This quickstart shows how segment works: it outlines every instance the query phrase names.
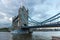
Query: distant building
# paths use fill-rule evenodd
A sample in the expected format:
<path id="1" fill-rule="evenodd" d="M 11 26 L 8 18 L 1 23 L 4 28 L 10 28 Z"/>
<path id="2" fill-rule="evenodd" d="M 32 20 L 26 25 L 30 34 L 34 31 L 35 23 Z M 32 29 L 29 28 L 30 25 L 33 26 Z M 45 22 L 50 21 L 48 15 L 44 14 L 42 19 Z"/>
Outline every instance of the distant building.
<path id="1" fill-rule="evenodd" d="M 12 18 L 13 20 L 12 21 L 12 25 L 14 29 L 19 29 L 23 26 L 26 27 L 24 26 L 28 26 L 28 10 L 23 6 L 21 7 L 20 7 L 18 11 L 18 15 Z"/>

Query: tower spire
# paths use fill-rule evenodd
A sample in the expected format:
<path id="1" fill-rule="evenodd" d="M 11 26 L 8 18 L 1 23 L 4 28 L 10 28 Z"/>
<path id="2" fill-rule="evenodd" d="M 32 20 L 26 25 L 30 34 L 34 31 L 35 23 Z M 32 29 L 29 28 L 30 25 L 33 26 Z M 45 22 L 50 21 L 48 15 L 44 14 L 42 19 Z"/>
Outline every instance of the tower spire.
<path id="1" fill-rule="evenodd" d="M 21 4 L 20 5 L 21 7 L 24 6 L 25 2 L 25 0 L 21 0 Z"/>

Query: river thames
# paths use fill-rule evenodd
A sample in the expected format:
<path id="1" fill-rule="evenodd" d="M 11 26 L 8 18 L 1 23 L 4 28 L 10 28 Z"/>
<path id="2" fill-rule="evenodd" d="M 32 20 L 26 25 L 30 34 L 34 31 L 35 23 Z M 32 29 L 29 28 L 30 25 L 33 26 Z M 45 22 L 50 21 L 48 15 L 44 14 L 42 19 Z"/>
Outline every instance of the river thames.
<path id="1" fill-rule="evenodd" d="M 59 37 L 60 35 L 60 31 L 44 31 L 46 32 L 41 31 L 35 32 L 37 31 L 33 32 L 32 34 L 25 34 L 21 35 L 23 34 L 17 35 L 14 34 L 14 35 L 9 32 L 0 32 L 0 40 L 52 40 L 52 36 L 56 36 Z"/>

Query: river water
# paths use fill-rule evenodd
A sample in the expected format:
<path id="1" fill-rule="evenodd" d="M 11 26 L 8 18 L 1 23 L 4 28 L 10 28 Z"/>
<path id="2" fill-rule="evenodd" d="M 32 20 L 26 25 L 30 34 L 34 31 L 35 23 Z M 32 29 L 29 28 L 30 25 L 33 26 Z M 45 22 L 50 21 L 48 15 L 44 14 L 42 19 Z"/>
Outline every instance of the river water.
<path id="1" fill-rule="evenodd" d="M 14 33 L 14 35 L 9 32 L 0 32 L 0 40 L 51 40 L 53 35 L 54 36 L 55 36 L 59 37 L 60 35 L 60 31 L 46 31 L 48 32 L 44 31 L 46 32 L 41 31 L 35 32 L 37 31 L 33 32 L 32 34 L 26 34 L 20 35 L 22 34 L 18 35 L 15 35 Z"/>

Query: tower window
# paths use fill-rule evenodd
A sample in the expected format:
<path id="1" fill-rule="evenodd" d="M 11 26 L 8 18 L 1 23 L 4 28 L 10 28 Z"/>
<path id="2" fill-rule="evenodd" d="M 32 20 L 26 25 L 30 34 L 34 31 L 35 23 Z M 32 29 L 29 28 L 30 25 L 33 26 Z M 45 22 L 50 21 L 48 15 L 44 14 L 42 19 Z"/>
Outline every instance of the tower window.
<path id="1" fill-rule="evenodd" d="M 24 26 L 27 26 L 25 23 Z"/>

